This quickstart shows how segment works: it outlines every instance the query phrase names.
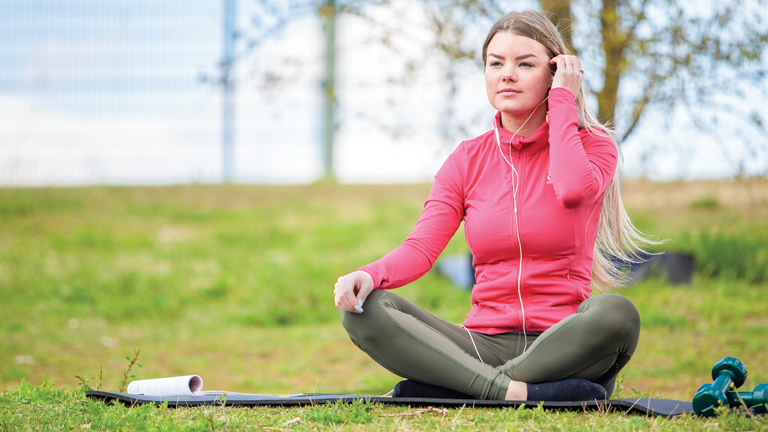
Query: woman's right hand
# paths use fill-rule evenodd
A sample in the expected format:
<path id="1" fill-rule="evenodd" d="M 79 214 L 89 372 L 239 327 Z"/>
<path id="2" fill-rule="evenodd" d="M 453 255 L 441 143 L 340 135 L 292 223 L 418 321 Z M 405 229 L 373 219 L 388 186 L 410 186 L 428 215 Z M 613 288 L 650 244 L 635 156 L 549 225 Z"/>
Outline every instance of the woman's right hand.
<path id="1" fill-rule="evenodd" d="M 364 301 L 374 288 L 374 284 L 371 276 L 366 271 L 356 271 L 347 275 L 340 277 L 334 287 L 334 297 L 336 307 L 344 311 L 360 313 L 360 311 L 356 310 L 355 306 L 361 307 Z"/>
<path id="2" fill-rule="evenodd" d="M 553 78 L 551 88 L 564 88 L 572 93 L 576 97 L 579 95 L 582 84 L 583 76 L 583 71 L 581 62 L 576 56 L 568 55 L 558 55 L 550 60 L 550 64 L 556 64 L 556 71 Z"/>

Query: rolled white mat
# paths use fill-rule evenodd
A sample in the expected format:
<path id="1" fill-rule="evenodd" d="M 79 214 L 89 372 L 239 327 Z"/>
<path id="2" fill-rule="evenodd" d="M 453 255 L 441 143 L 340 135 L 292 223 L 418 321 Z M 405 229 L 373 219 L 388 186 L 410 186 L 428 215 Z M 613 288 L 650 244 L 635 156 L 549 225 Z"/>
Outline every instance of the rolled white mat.
<path id="1" fill-rule="evenodd" d="M 193 396 L 202 390 L 203 385 L 203 381 L 201 377 L 197 375 L 182 376 L 132 381 L 128 386 L 127 391 L 128 394 L 140 394 L 152 396 Z"/>

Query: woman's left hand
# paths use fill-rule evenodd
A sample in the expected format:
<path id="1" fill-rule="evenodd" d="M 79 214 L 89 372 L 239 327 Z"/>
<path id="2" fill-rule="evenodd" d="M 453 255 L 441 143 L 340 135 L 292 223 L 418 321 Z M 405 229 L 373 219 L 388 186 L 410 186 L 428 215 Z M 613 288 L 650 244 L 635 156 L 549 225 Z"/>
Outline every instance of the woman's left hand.
<path id="1" fill-rule="evenodd" d="M 356 271 L 345 276 L 340 277 L 334 287 L 335 306 L 344 311 L 354 313 L 352 312 L 363 313 L 362 307 L 367 297 L 375 287 L 371 275 L 364 271 Z"/>
<path id="2" fill-rule="evenodd" d="M 559 55 L 550 60 L 550 64 L 556 64 L 556 69 L 551 88 L 564 88 L 570 91 L 576 97 L 578 96 L 581 88 L 583 71 L 581 63 L 576 56 L 568 55 Z"/>

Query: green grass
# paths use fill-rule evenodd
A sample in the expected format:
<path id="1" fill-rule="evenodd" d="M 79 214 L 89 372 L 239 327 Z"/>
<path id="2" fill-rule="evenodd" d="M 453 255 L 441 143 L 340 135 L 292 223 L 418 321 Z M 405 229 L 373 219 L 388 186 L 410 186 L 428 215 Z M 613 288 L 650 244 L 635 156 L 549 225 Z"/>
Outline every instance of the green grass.
<path id="1" fill-rule="evenodd" d="M 696 419 L 686 415 L 671 419 L 649 417 L 610 412 L 596 412 L 588 413 L 545 410 L 539 407 L 512 409 L 484 409 L 466 408 L 454 409 L 397 407 L 381 405 L 362 400 L 350 404 L 336 403 L 298 408 L 232 408 L 228 406 L 170 409 L 165 406 L 146 405 L 128 408 L 119 403 L 109 404 L 85 398 L 83 392 L 55 388 L 47 381 L 37 387 L 24 382 L 0 395 L 0 429 L 5 430 L 97 430 L 156 431 L 288 430 L 305 431 L 328 430 L 447 430 L 454 431 L 499 430 L 503 431 L 534 430 L 590 431 L 599 430 L 654 431 L 673 430 L 680 431 L 723 430 L 766 431 L 768 427 L 767 419 L 724 413 L 718 418 Z"/>
<path id="2" fill-rule="evenodd" d="M 79 386 L 77 375 L 88 377 L 93 386 L 101 369 L 104 388 L 117 390 L 134 347 L 142 349 L 139 367 L 131 372 L 141 379 L 195 373 L 204 377 L 205 388 L 264 393 L 347 392 L 377 395 L 387 393 L 398 380 L 354 347 L 342 329 L 331 298 L 335 278 L 382 256 L 402 241 L 414 226 L 429 186 L 343 186 L 326 184 L 286 187 L 236 186 L 194 186 L 149 188 L 0 189 L 0 391 L 0 429 L 81 428 L 89 423 L 91 429 L 223 430 L 226 419 L 232 429 L 370 429 L 373 425 L 387 429 L 548 429 L 691 430 L 704 428 L 766 431 L 766 422 L 731 416 L 718 420 L 680 419 L 671 421 L 606 414 L 557 413 L 538 410 L 451 410 L 441 413 L 369 405 L 277 410 L 201 409 L 124 408 L 85 400 Z M 700 264 L 692 286 L 676 287 L 656 278 L 619 291 L 636 303 L 644 322 L 640 343 L 632 362 L 625 368 L 622 397 L 640 394 L 689 400 L 700 384 L 710 381 L 711 364 L 728 354 L 742 359 L 750 369 L 745 390 L 768 380 L 768 345 L 764 336 L 768 322 L 766 281 L 768 232 L 768 187 L 724 182 L 687 184 L 627 183 L 624 198 L 640 228 L 671 240 L 667 248 L 693 252 Z M 469 293 L 455 289 L 447 280 L 432 272 L 399 293 L 450 321 L 460 323 L 468 309 Z M 446 254 L 466 251 L 461 231 L 447 248 Z M 283 426 L 298 417 L 299 423 Z"/>

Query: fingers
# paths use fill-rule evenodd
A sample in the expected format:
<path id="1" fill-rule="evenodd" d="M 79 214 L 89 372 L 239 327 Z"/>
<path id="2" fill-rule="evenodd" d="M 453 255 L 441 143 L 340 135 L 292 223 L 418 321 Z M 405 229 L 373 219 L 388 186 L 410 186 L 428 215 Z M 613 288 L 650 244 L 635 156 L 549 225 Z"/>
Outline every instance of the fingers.
<path id="1" fill-rule="evenodd" d="M 355 310 L 354 306 L 357 302 L 355 297 L 354 282 L 351 277 L 349 275 L 340 277 L 334 287 L 334 298 L 336 307 L 347 312 L 354 312 Z"/>
<path id="2" fill-rule="evenodd" d="M 551 59 L 550 63 L 557 63 L 557 72 L 564 71 L 562 72 L 571 73 L 580 72 L 582 69 L 582 65 L 580 61 L 576 56 L 570 55 L 560 55 Z"/>
<path id="3" fill-rule="evenodd" d="M 363 309 L 362 307 L 364 301 L 373 289 L 373 281 L 369 274 L 365 272 L 359 271 L 348 275 L 340 277 L 334 287 L 334 298 L 336 307 L 344 311 L 362 313 Z"/>
<path id="4" fill-rule="evenodd" d="M 362 312 L 361 306 L 358 301 L 356 294 L 359 290 L 359 285 L 357 279 L 352 277 L 347 277 L 349 278 L 345 278 L 344 284 L 342 288 L 341 295 L 341 303 L 346 306 L 345 310 L 352 312 L 353 311 Z"/>
<path id="5" fill-rule="evenodd" d="M 567 55 L 559 55 L 549 61 L 557 65 L 557 69 L 553 78 L 552 88 L 560 87 L 569 90 L 573 95 L 578 95 L 581 88 L 583 71 L 582 64 L 576 56 Z"/>

